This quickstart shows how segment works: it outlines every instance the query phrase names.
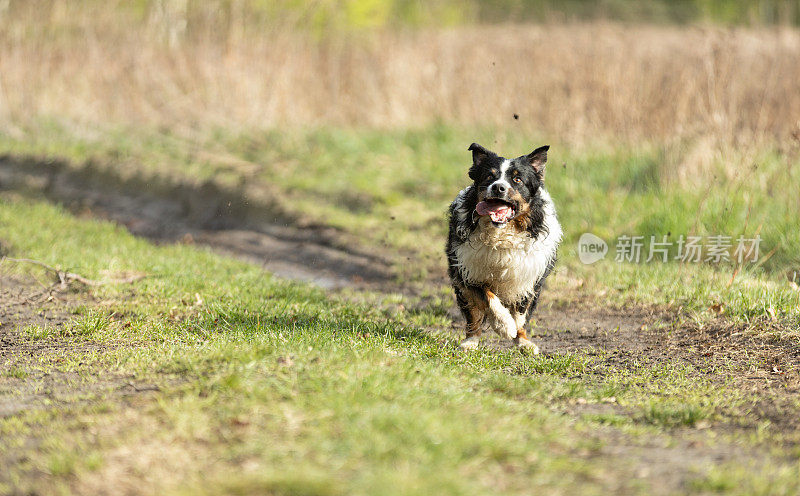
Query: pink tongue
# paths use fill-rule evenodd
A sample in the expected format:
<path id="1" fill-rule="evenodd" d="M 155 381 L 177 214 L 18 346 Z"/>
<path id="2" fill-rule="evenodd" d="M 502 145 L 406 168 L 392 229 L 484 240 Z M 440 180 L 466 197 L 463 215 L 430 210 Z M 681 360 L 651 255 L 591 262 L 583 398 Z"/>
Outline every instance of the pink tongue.
<path id="1" fill-rule="evenodd" d="M 509 206 L 499 202 L 491 202 L 481 201 L 476 206 L 477 213 L 481 216 L 490 215 L 493 222 L 505 222 L 511 215 L 512 211 Z"/>

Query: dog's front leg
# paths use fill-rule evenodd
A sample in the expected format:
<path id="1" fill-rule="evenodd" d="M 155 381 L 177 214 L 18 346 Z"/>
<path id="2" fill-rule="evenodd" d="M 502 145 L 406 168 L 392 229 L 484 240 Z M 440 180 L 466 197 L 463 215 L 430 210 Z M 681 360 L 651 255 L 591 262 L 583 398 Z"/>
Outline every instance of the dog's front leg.
<path id="1" fill-rule="evenodd" d="M 464 287 L 460 288 L 456 286 L 456 295 L 459 306 L 467 321 L 465 338 L 459 345 L 462 349 L 469 350 L 477 348 L 480 342 L 482 327 L 488 308 L 483 292 L 480 288 L 472 287 Z"/>
<path id="2" fill-rule="evenodd" d="M 485 292 L 489 309 L 497 324 L 496 331 L 503 336 L 513 340 L 517 337 L 518 329 L 516 322 L 510 311 L 504 306 L 499 298 L 491 291 L 487 289 Z"/>
<path id="3" fill-rule="evenodd" d="M 530 300 L 525 300 L 518 304 L 512 313 L 517 327 L 517 335 L 514 339 L 515 345 L 523 351 L 529 352 L 535 355 L 540 353 L 537 345 L 528 339 L 524 326 L 527 322 L 527 316 L 530 309 Z"/>

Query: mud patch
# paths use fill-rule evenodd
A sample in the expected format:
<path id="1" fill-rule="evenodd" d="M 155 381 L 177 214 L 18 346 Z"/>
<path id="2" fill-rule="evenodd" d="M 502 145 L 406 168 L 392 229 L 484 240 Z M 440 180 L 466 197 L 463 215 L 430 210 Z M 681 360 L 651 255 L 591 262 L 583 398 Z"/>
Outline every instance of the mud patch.
<path id="1" fill-rule="evenodd" d="M 602 356 L 607 364 L 630 369 L 634 364 L 651 365 L 665 363 L 690 365 L 698 373 L 718 381 L 742 386 L 755 379 L 776 385 L 790 393 L 800 392 L 800 375 L 796 367 L 800 360 L 800 344 L 791 340 L 772 339 L 765 331 L 772 323 L 765 321 L 754 322 L 748 325 L 732 323 L 723 319 L 718 319 L 702 325 L 668 308 L 634 306 L 623 308 L 606 308 L 601 304 L 588 302 L 542 309 L 536 316 L 539 325 L 533 328 L 533 336 L 546 352 L 578 351 L 590 355 Z"/>
<path id="2" fill-rule="evenodd" d="M 125 226 L 131 233 L 158 242 L 179 242 L 203 244 L 223 252 L 261 265 L 270 272 L 285 278 L 301 280 L 329 289 L 349 287 L 374 290 L 394 279 L 390 261 L 386 258 L 359 247 L 356 240 L 333 228 L 311 224 L 284 212 L 277 204 L 268 200 L 277 193 L 268 191 L 255 191 L 246 186 L 223 188 L 213 183 L 191 184 L 141 176 L 121 177 L 113 169 L 89 163 L 79 166 L 56 160 L 42 160 L 24 157 L 2 156 L 0 160 L 0 190 L 24 193 L 62 204 L 77 214 L 115 221 Z"/>

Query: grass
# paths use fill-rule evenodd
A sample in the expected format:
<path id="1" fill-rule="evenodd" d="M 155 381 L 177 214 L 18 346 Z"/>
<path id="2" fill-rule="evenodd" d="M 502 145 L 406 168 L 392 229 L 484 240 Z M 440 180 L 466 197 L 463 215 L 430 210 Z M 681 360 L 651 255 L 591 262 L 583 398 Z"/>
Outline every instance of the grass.
<path id="1" fill-rule="evenodd" d="M 116 3 L 56 2 L 34 9 L 14 4 L 0 20 L 0 72 L 6 96 L 0 123 L 0 151 L 17 156 L 60 157 L 79 169 L 88 160 L 120 177 L 143 176 L 146 183 L 180 182 L 196 185 L 208 180 L 256 202 L 279 203 L 281 215 L 340 228 L 369 248 L 380 247 L 400 252 L 395 262 L 403 282 L 428 280 L 441 266 L 442 212 L 466 179 L 467 145 L 475 140 L 506 154 L 521 154 L 544 142 L 553 145 L 547 181 L 567 233 L 561 254 L 565 279 L 620 304 L 631 301 L 674 305 L 703 320 L 711 308 L 721 308 L 723 316 L 749 324 L 765 317 L 798 327 L 798 293 L 783 274 L 800 267 L 797 221 L 790 208 L 798 196 L 797 118 L 800 100 L 791 82 L 797 80 L 797 29 L 700 29 L 592 23 L 565 25 L 460 27 L 449 31 L 371 31 L 352 36 L 330 33 L 322 40 L 276 22 L 252 3 L 236 4 L 253 15 L 213 15 L 200 6 L 141 2 L 122 8 Z M 620 235 L 664 236 L 674 243 L 682 235 L 762 236 L 762 264 L 753 268 L 601 263 L 585 268 L 576 262 L 575 243 L 582 232 L 592 232 L 612 243 Z M 441 60 L 453 61 L 453 67 L 437 69 Z"/>
<path id="2" fill-rule="evenodd" d="M 732 391 L 680 372 L 680 368 L 640 368 L 587 380 L 592 357 L 557 353 L 540 357 L 485 351 L 468 354 L 456 352 L 454 340 L 428 334 L 414 324 L 415 315 L 399 314 L 389 319 L 376 306 L 332 298 L 317 289 L 272 278 L 257 268 L 188 246 L 155 247 L 110 224 L 76 219 L 58 208 L 35 202 L 4 200 L 0 206 L 3 235 L 14 251 L 79 268 L 89 278 L 106 269 L 144 271 L 151 276 L 132 285 L 98 287 L 92 292 L 101 304 L 81 307 L 65 335 L 27 330 L 31 338 L 115 344 L 96 354 L 73 354 L 82 361 L 83 379 L 74 387 L 93 400 L 88 403 L 63 397 L 54 409 L 28 411 L 0 420 L 4 452 L 24 453 L 29 461 L 15 466 L 0 482 L 0 487 L 43 491 L 92 492 L 107 483 L 163 493 L 254 493 L 360 494 L 479 493 L 527 494 L 532 488 L 587 493 L 648 491 L 646 482 L 633 482 L 636 459 L 622 456 L 612 464 L 601 453 L 610 439 L 603 429 L 621 429 L 629 444 L 643 447 L 652 436 L 671 436 L 670 429 L 720 418 L 741 399 Z M 613 416 L 566 417 L 560 412 L 574 404 L 594 404 L 612 395 L 620 410 Z M 119 398 L 107 381 L 159 384 L 160 394 Z M 40 367 L 57 377 L 73 366 L 41 358 Z M 91 455 L 82 459 L 72 455 L 78 447 Z"/>
<path id="3" fill-rule="evenodd" d="M 685 155 L 688 144 L 611 147 L 601 144 L 579 147 L 552 143 L 547 181 L 565 231 L 557 276 L 620 305 L 629 302 L 672 305 L 702 320 L 722 315 L 743 323 L 779 319 L 789 328 L 797 326 L 800 295 L 785 274 L 800 267 L 800 240 L 790 234 L 798 229 L 797 217 L 786 207 L 800 194 L 797 157 L 769 147 L 744 153 L 731 149 L 688 176 L 683 172 L 694 169 L 673 157 Z M 81 138 L 68 128 L 52 125 L 45 132 L 16 137 L 0 137 L 0 150 L 16 156 L 57 155 L 67 158 L 77 170 L 88 161 L 114 178 L 143 174 L 146 184 L 181 183 L 197 188 L 207 181 L 247 198 L 250 203 L 264 202 L 277 208 L 278 216 L 300 222 L 333 226 L 351 235 L 350 241 L 368 249 L 379 246 L 388 258 L 394 258 L 399 277 L 405 282 L 425 281 L 442 270 L 441 241 L 447 233 L 443 215 L 450 200 L 468 181 L 465 172 L 470 159 L 464 145 L 476 139 L 508 155 L 522 154 L 545 140 L 512 130 L 474 131 L 443 125 L 418 129 L 387 131 L 327 128 L 307 130 L 233 133 L 220 130 L 193 139 L 170 133 L 132 129 L 104 132 L 91 139 Z M 761 237 L 759 263 L 681 263 L 674 260 L 679 236 L 702 236 L 707 246 L 709 235 L 730 235 L 732 258 L 738 237 Z M 643 235 L 642 262 L 647 258 L 651 235 L 659 240 L 666 235 L 671 244 L 670 262 L 630 263 L 614 261 L 617 238 L 622 235 Z M 595 233 L 610 244 L 606 260 L 586 267 L 577 261 L 577 239 L 585 232 Z M 738 169 L 734 164 L 744 161 L 754 165 Z"/>

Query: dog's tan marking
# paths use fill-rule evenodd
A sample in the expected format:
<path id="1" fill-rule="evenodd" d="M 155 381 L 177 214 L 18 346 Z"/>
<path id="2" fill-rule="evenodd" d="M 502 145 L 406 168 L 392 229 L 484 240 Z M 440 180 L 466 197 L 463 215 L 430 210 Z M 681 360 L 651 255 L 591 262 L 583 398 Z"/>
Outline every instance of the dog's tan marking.
<path id="1" fill-rule="evenodd" d="M 512 225 L 517 232 L 526 232 L 530 227 L 532 223 L 530 216 L 530 205 L 517 190 L 513 190 L 509 197 L 512 202 L 515 202 L 518 207 L 515 218 L 511 222 Z"/>
<path id="2" fill-rule="evenodd" d="M 488 309 L 487 304 L 482 294 L 476 292 L 470 289 L 462 287 L 462 295 L 467 299 L 469 316 L 466 328 L 466 335 L 459 345 L 461 349 L 466 350 L 476 349 L 479 345 L 482 328 Z"/>
<path id="3" fill-rule="evenodd" d="M 467 301 L 468 312 L 469 312 L 466 329 L 466 338 L 479 337 L 482 332 L 482 328 L 486 315 L 489 310 L 483 291 L 479 292 L 461 285 L 460 289 L 463 296 Z"/>
<path id="4" fill-rule="evenodd" d="M 538 346 L 527 338 L 526 332 L 523 328 L 519 328 L 517 333 L 517 337 L 514 340 L 514 345 L 522 351 L 531 353 L 535 355 L 539 354 L 539 350 Z"/>
<path id="5" fill-rule="evenodd" d="M 524 326 L 526 322 L 527 309 L 523 312 L 519 313 L 515 313 L 514 317 L 518 328 L 516 338 L 514 338 L 514 344 L 522 351 L 531 353 L 535 355 L 539 353 L 539 349 L 536 344 L 529 340 Z"/>

